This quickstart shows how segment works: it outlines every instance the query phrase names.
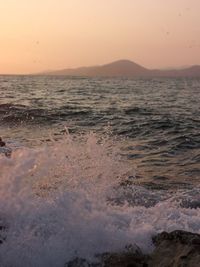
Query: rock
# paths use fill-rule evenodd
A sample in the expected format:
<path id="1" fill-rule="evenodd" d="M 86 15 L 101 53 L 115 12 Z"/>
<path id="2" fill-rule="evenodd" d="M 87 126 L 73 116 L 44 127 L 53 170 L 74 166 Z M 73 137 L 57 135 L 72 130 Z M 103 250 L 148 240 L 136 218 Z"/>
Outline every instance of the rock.
<path id="1" fill-rule="evenodd" d="M 65 265 L 65 267 L 200 267 L 200 235 L 188 232 L 177 230 L 170 233 L 164 232 L 161 233 L 152 238 L 155 248 L 154 252 L 150 255 L 144 255 L 138 247 L 132 246 L 127 246 L 125 251 L 116 253 L 106 253 L 97 256 L 99 263 L 94 263 L 90 262 L 85 259 L 81 259 L 77 258 L 70 262 Z"/>
<path id="2" fill-rule="evenodd" d="M 148 267 L 148 263 L 149 257 L 141 253 L 142 254 L 127 252 L 123 252 L 119 253 L 111 253 L 106 255 L 105 253 L 103 256 L 103 261 L 102 259 L 103 264 L 100 266 L 109 267 Z"/>
<path id="3" fill-rule="evenodd" d="M 123 252 L 119 253 L 106 253 L 100 256 L 99 257 L 99 262 L 97 263 L 93 263 L 86 260 L 77 258 L 71 261 L 64 266 L 67 267 L 148 267 L 148 256 L 146 256 L 142 254 L 133 253 L 129 252 Z"/>
<path id="4" fill-rule="evenodd" d="M 195 234 L 188 232 L 178 230 L 170 233 L 164 232 L 153 237 L 153 243 L 155 244 L 156 248 L 151 256 L 151 260 L 149 263 L 150 267 L 200 267 L 200 234 Z"/>
<path id="5" fill-rule="evenodd" d="M 149 256 L 143 254 L 139 247 L 130 245 L 129 245 L 127 246 L 126 246 L 124 251 L 116 253 L 105 253 L 96 256 L 96 263 L 87 261 L 87 260 L 79 258 L 76 258 L 65 265 L 65 267 L 148 267 L 148 264 Z"/>

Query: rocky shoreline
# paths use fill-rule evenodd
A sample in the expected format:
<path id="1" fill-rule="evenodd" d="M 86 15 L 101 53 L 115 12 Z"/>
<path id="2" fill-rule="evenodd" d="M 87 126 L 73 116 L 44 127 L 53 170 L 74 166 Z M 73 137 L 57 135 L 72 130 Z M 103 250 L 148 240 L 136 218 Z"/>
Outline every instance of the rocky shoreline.
<path id="1" fill-rule="evenodd" d="M 65 264 L 65 267 L 200 267 L 200 235 L 180 230 L 177 230 L 170 233 L 164 232 L 160 233 L 152 238 L 153 244 L 155 245 L 155 249 L 152 254 L 144 255 L 138 247 L 134 250 L 130 249 L 130 247 L 123 252 L 117 253 L 107 253 L 97 256 L 99 263 L 94 263 L 90 262 L 85 259 L 76 258 L 72 261 Z"/>
<path id="2" fill-rule="evenodd" d="M 188 232 L 181 230 L 176 230 L 170 233 L 164 232 L 160 233 L 152 237 L 152 241 L 155 247 L 154 251 L 152 253 L 147 255 L 143 254 L 140 248 L 136 246 L 130 245 L 126 246 L 125 250 L 120 252 L 112 253 L 105 253 L 100 255 L 96 255 L 96 262 L 89 262 L 88 260 L 81 258 L 77 258 L 65 264 L 64 267 L 200 267 L 200 234 Z M 8 230 L 4 223 L 0 219 L 0 246 L 6 241 L 6 234 Z"/>

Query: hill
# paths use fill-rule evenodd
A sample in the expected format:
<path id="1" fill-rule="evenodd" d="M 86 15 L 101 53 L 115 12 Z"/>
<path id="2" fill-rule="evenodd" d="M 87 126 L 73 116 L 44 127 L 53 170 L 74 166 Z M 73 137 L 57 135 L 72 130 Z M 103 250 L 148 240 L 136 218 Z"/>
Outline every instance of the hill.
<path id="1" fill-rule="evenodd" d="M 77 68 L 71 69 L 65 69 L 40 73 L 43 75 L 55 75 L 76 76 L 100 77 L 200 77 L 200 66 L 198 65 L 189 67 L 184 69 L 174 70 L 154 70 L 148 69 L 144 67 L 129 60 L 120 60 L 107 64 L 98 66 L 84 67 Z"/>

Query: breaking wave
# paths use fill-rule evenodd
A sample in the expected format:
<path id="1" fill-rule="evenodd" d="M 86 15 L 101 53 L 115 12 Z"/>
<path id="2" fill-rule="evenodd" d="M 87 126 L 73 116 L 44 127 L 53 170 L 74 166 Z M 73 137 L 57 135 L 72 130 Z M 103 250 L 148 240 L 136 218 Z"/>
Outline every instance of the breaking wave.
<path id="1" fill-rule="evenodd" d="M 115 140 L 105 137 L 100 137 L 93 133 L 82 136 L 71 136 L 67 134 L 65 138 L 56 142 L 52 141 L 50 145 L 32 149 L 26 148 L 19 148 L 13 151 L 11 159 L 0 154 L 0 180 L 1 184 L 0 191 L 0 258 L 1 266 L 11 266 L 15 267 L 32 266 L 42 267 L 46 266 L 59 267 L 75 257 L 93 258 L 95 254 L 121 250 L 128 244 L 137 244 L 145 253 L 152 250 L 151 236 L 156 233 L 165 230 L 183 229 L 200 233 L 200 210 L 198 206 L 192 209 L 181 204 L 176 193 L 176 198 L 170 193 L 156 191 L 156 195 L 142 187 L 132 184 L 124 186 L 126 179 L 134 179 L 135 172 L 134 167 L 120 156 L 120 144 Z M 180 197 L 185 198 L 182 203 L 190 198 L 189 192 L 180 192 Z M 150 204 L 145 206 L 145 201 Z M 199 190 L 195 195 L 199 196 Z"/>

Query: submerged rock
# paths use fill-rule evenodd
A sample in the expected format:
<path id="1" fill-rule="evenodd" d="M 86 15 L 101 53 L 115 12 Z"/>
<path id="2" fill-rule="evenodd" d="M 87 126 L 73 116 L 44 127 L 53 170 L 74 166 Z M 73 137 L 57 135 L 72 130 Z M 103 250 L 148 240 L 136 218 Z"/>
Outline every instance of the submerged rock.
<path id="1" fill-rule="evenodd" d="M 149 255 L 145 255 L 138 249 L 134 251 L 129 250 L 127 251 L 116 253 L 106 253 L 98 256 L 100 262 L 96 263 L 89 262 L 85 259 L 81 259 L 77 258 L 70 262 L 65 265 L 65 267 L 200 267 L 200 235 L 178 230 L 170 233 L 164 232 L 161 233 L 152 238 L 152 240 L 155 246 L 155 249 L 153 253 Z"/>

